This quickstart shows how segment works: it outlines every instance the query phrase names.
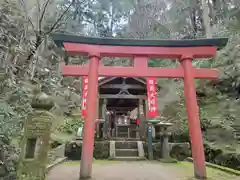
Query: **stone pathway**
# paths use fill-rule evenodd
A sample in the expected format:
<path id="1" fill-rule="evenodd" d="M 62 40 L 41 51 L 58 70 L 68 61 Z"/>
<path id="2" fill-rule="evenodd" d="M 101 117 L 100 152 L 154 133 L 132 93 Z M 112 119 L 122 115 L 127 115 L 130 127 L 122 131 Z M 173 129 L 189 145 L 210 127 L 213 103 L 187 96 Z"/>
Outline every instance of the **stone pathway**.
<path id="1" fill-rule="evenodd" d="M 188 180 L 192 177 L 187 172 L 188 176 L 184 171 L 184 167 L 183 169 L 176 165 L 162 164 L 158 162 L 141 161 L 139 162 L 99 162 L 94 163 L 93 167 L 93 171 L 92 180 Z M 79 164 L 75 162 L 67 162 L 57 166 L 49 172 L 48 177 L 47 175 L 47 180 L 78 180 L 79 174 Z M 229 180 L 237 180 L 236 176 L 229 175 L 229 177 L 223 177 Z M 189 173 L 192 174 L 192 172 Z"/>

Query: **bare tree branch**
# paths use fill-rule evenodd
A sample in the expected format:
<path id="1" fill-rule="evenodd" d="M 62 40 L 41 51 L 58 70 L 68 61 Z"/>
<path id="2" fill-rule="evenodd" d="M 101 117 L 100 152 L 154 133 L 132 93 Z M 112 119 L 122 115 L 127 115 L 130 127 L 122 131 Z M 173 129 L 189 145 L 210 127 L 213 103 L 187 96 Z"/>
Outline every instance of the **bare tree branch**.
<path id="1" fill-rule="evenodd" d="M 48 35 L 49 34 L 54 30 L 57 25 L 68 11 L 70 8 L 75 2 L 75 0 L 72 0 L 72 1 L 69 5 L 65 10 L 59 17 L 51 27 L 49 31 L 48 31 L 43 35 Z"/>
<path id="2" fill-rule="evenodd" d="M 26 19 L 31 25 L 33 29 L 34 32 L 36 33 L 34 24 L 33 23 L 27 12 L 26 4 L 25 4 L 24 0 L 19 0 L 20 3 L 24 11 Z"/>
<path id="3" fill-rule="evenodd" d="M 41 15 L 39 21 L 39 27 L 40 33 L 39 31 L 40 35 L 42 33 L 41 29 L 41 25 L 46 11 L 49 3 L 50 3 L 50 0 L 47 0 L 45 4 L 43 6 Z"/>
<path id="4" fill-rule="evenodd" d="M 40 33 L 41 30 L 39 22 L 41 9 L 40 7 L 40 3 L 39 0 L 37 0 L 37 12 L 38 10 L 36 17 L 37 15 L 36 25 L 37 27 L 36 28 L 38 33 Z"/>

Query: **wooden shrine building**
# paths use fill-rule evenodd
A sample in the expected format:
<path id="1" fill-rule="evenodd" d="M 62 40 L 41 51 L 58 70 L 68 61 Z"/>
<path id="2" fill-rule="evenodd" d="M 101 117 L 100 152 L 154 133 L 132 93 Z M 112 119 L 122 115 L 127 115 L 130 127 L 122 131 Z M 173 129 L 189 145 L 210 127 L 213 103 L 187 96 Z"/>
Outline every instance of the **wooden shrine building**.
<path id="1" fill-rule="evenodd" d="M 145 78 L 117 77 L 108 77 L 104 78 L 99 78 L 99 102 L 98 109 L 99 119 L 103 119 L 106 121 L 97 125 L 97 132 L 99 137 L 110 138 L 122 138 L 126 139 L 131 138 L 140 138 L 140 127 L 144 126 L 143 122 L 147 117 L 147 95 L 146 82 Z M 138 125 L 137 121 L 141 123 Z"/>

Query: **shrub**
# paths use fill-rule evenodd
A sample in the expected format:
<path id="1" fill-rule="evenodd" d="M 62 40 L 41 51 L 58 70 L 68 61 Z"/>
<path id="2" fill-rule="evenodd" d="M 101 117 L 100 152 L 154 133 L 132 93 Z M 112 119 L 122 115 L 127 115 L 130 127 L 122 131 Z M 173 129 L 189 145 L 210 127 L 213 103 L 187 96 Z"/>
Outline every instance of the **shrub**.
<path id="1" fill-rule="evenodd" d="M 81 119 L 77 119 L 73 118 L 75 119 L 66 118 L 64 121 L 64 125 L 63 123 L 59 128 L 59 131 L 70 134 L 76 133 L 78 129 L 78 128 L 83 126 L 83 121 Z"/>

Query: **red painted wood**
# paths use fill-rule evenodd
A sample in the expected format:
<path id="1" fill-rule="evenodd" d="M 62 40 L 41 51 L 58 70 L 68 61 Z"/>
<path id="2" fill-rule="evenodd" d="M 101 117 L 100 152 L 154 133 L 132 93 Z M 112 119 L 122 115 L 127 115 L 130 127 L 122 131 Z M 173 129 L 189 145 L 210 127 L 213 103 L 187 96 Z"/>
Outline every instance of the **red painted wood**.
<path id="1" fill-rule="evenodd" d="M 103 76 L 110 77 L 108 76 L 115 77 L 123 77 L 121 76 L 128 77 L 147 77 L 166 78 L 183 78 L 184 76 L 183 70 L 181 67 L 175 68 L 147 68 L 141 67 L 143 68 L 129 67 L 109 67 L 105 66 L 99 68 L 99 76 Z M 62 72 L 64 76 L 86 76 L 88 73 L 88 67 L 85 67 L 77 65 L 63 65 L 62 68 Z M 214 79 L 218 78 L 218 71 L 217 69 L 197 68 L 193 68 L 193 74 L 194 78 L 201 79 Z"/>
<path id="2" fill-rule="evenodd" d="M 82 147 L 80 175 L 80 178 L 84 178 L 83 179 L 91 177 L 92 169 L 93 152 L 94 144 L 94 138 L 95 122 L 97 118 L 97 108 L 98 88 L 98 71 L 100 59 L 98 56 L 91 56 L 90 60 L 88 78 L 88 89 L 87 102 L 87 106 L 86 117 L 84 123 L 83 142 Z"/>
<path id="3" fill-rule="evenodd" d="M 200 122 L 198 112 L 198 108 L 196 96 L 196 91 L 194 85 L 194 78 L 207 79 L 216 79 L 218 76 L 218 71 L 213 69 L 197 69 L 192 67 L 192 62 L 193 58 L 207 58 L 215 56 L 216 52 L 216 47 L 184 47 L 180 48 L 160 47 L 115 46 L 94 45 L 70 43 L 64 43 L 64 46 L 67 52 L 71 55 L 81 55 L 79 54 L 91 55 L 90 52 L 98 54 L 99 56 L 114 57 L 134 57 L 134 67 L 99 67 L 99 57 L 92 57 L 89 66 L 81 66 L 67 65 L 62 67 L 62 71 L 65 76 L 84 76 L 88 75 L 89 79 L 89 92 L 87 100 L 87 117 L 84 126 L 84 136 L 82 153 L 81 158 L 81 178 L 91 177 L 94 136 L 94 130 L 96 115 L 98 76 L 129 77 L 175 78 L 184 78 L 184 89 L 186 100 L 186 104 L 187 110 L 192 151 L 194 163 L 195 176 L 201 178 L 206 177 L 206 170 L 202 136 L 200 126 Z M 185 58 L 181 60 L 182 67 L 174 68 L 151 68 L 147 67 L 147 58 L 173 58 L 180 59 L 183 54 Z"/>
<path id="4" fill-rule="evenodd" d="M 183 59 L 181 64 L 182 64 L 184 71 L 184 91 L 186 100 L 186 105 L 188 120 L 189 131 L 191 143 L 193 162 L 194 160 L 194 165 L 195 177 L 202 179 L 204 179 L 206 176 L 205 157 L 204 153 L 202 135 L 201 131 L 199 115 L 197 102 L 196 93 L 194 82 L 194 77 L 192 72 L 193 70 L 192 63 L 192 59 L 187 58 L 189 59 Z"/>
<path id="5" fill-rule="evenodd" d="M 148 47 L 126 46 L 115 46 L 95 45 L 83 44 L 64 42 L 64 46 L 69 55 L 79 55 L 83 54 L 88 55 L 89 51 L 93 52 L 98 53 L 102 56 L 109 57 L 125 57 L 144 56 L 150 58 L 180 58 L 182 54 L 189 54 L 195 58 L 208 58 L 212 57 L 216 55 L 216 47 L 208 46 L 210 47 L 183 47 L 179 48 L 175 47 Z"/>
<path id="6" fill-rule="evenodd" d="M 134 67 L 140 69 L 149 67 L 148 66 L 148 57 L 134 57 Z"/>

